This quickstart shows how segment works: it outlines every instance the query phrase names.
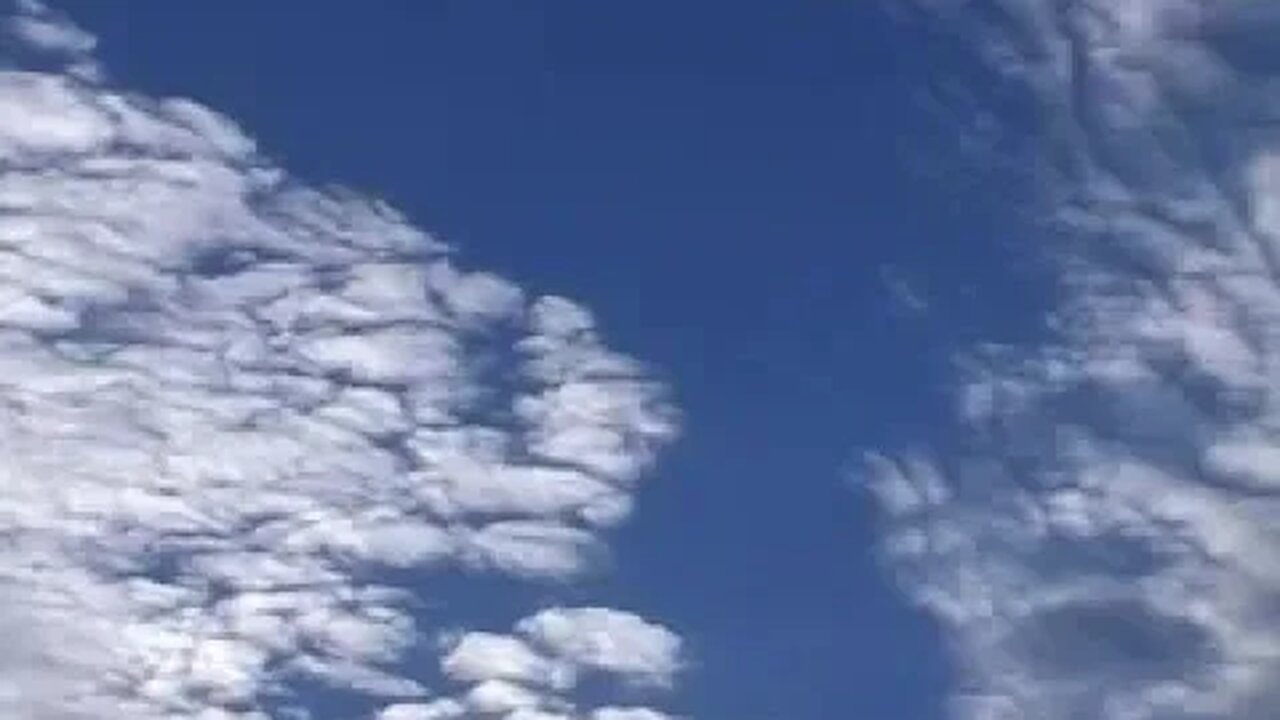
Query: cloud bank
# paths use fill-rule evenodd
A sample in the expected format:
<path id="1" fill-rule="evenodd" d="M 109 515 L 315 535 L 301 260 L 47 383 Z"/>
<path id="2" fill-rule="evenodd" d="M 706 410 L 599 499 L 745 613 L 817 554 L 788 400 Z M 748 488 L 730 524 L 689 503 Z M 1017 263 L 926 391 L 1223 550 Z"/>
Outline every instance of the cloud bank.
<path id="1" fill-rule="evenodd" d="M 1036 145 L 1028 167 L 1042 189 L 1043 251 L 1060 271 L 1063 303 L 1053 318 L 1054 339 L 1038 350 L 990 348 L 964 356 L 955 413 L 963 441 L 868 457 L 866 475 L 886 518 L 883 552 L 905 591 L 939 620 L 957 659 L 956 717 L 977 719 L 1258 720 L 1274 717 L 1280 702 L 1280 370 L 1280 140 L 1275 131 L 1280 115 L 1280 15 L 1270 3 L 1157 0 L 915 2 L 915 17 L 963 44 L 1003 83 L 1031 101 Z"/>
<path id="2" fill-rule="evenodd" d="M 323 716 L 303 687 L 319 687 L 363 698 L 383 720 L 473 717 L 659 720 L 655 709 L 575 707 L 574 679 L 595 672 L 661 688 L 678 668 L 679 642 L 669 631 L 620 610 L 555 608 L 531 615 L 510 635 L 464 634 L 439 660 L 456 689 L 427 687 L 436 669 L 407 664 L 442 631 L 421 601 L 437 573 L 464 571 L 563 581 L 589 568 L 601 551 L 601 533 L 629 515 L 634 488 L 677 426 L 663 389 L 639 363 L 604 346 L 587 309 L 560 297 L 531 297 L 500 276 L 460 269 L 451 251 L 382 204 L 349 192 L 310 188 L 267 160 L 229 119 L 188 100 L 146 98 L 111 87 L 91 53 L 95 39 L 37 3 L 24 2 L 5 27 L 10 57 L 0 77 L 0 604 L 0 716 L 24 720 L 120 717 L 218 720 Z"/>

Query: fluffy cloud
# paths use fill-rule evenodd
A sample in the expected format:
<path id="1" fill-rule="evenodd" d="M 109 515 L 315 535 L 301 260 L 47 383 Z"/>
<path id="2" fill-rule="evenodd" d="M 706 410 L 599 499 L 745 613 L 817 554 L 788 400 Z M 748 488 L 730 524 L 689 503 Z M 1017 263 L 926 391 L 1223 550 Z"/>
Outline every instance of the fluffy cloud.
<path id="1" fill-rule="evenodd" d="M 535 685 L 563 686 L 571 680 L 564 676 L 567 669 L 562 669 L 552 660 L 538 653 L 520 638 L 483 632 L 475 632 L 464 635 L 450 651 L 443 662 L 443 669 L 446 675 L 456 680 L 466 682 L 481 682 L 492 679 L 510 680 Z"/>
<path id="2" fill-rule="evenodd" d="M 680 667 L 681 640 L 670 631 L 634 615 L 605 608 L 550 608 L 520 622 L 516 630 L 552 656 L 584 669 L 610 673 L 641 685 L 668 686 Z"/>
<path id="3" fill-rule="evenodd" d="M 1280 230 L 1280 147 L 1271 128 L 1280 109 L 1274 47 L 1280 19 L 1265 3 L 1162 0 L 918 3 L 923 18 L 969 44 L 999 79 L 1036 107 L 1034 170 L 1043 182 L 1048 257 L 1061 267 L 1064 303 L 1054 319 L 1057 339 L 1038 351 L 996 349 L 967 358 L 956 410 L 965 438 L 955 447 L 869 456 L 866 474 L 886 517 L 884 551 L 905 590 L 941 621 L 958 656 L 956 712 L 960 718 L 1149 720 L 1274 717 L 1280 696 L 1280 484 L 1275 464 L 1279 436 L 1280 283 L 1275 259 Z"/>
<path id="4" fill-rule="evenodd" d="M 670 630 L 626 612 L 605 608 L 555 608 L 546 609 L 517 623 L 511 635 L 472 630 L 449 641 L 440 665 L 445 676 L 463 689 L 456 698 L 437 699 L 421 703 L 403 703 L 385 709 L 378 720 L 410 720 L 480 716 L 500 716 L 508 720 L 538 720 L 584 718 L 595 720 L 667 720 L 670 716 L 646 707 L 601 707 L 584 714 L 573 701 L 572 691 L 584 677 L 593 676 L 622 683 L 627 689 L 661 689 L 670 685 L 682 662 L 680 640 Z"/>
<path id="5" fill-rule="evenodd" d="M 497 679 L 557 687 L 571 686 L 581 674 L 591 672 L 610 675 L 637 686 L 668 687 L 681 667 L 681 640 L 668 629 L 630 613 L 607 608 L 556 608 L 545 609 L 517 623 L 514 636 L 477 632 L 462 635 L 446 657 L 443 666 L 446 674 L 455 680 L 476 682 Z"/>
<path id="6" fill-rule="evenodd" d="M 234 123 L 190 101 L 148 99 L 112 88 L 89 56 L 94 38 L 30 1 L 7 27 L 29 69 L 0 72 L 0 448 L 0 633 L 0 715 L 17 719 L 309 717 L 308 697 L 296 688 L 317 682 L 381 706 L 384 720 L 457 717 L 463 700 L 432 697 L 405 658 L 436 622 L 410 602 L 408 587 L 381 580 L 458 569 L 560 580 L 584 570 L 600 552 L 600 531 L 626 518 L 635 484 L 676 428 L 662 389 L 636 362 L 605 347 L 587 310 L 561 297 L 531 298 L 505 279 L 460 269 L 449 248 L 420 232 L 389 207 L 349 193 L 308 188 L 265 160 Z M 445 669 L 467 681 L 491 673 L 464 701 L 497 711 L 535 710 L 516 682 L 554 684 L 551 666 L 558 661 L 618 672 L 669 671 L 610 660 L 604 643 L 521 653 L 519 640 L 469 635 Z M 630 634 L 649 627 L 625 622 L 605 630 L 658 663 L 657 648 Z"/>

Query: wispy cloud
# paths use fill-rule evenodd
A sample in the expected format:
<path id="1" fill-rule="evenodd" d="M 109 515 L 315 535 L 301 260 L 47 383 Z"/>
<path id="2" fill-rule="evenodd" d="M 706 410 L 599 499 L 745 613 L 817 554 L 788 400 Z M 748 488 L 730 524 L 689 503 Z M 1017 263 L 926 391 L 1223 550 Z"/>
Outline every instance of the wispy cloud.
<path id="1" fill-rule="evenodd" d="M 44 64 L 52 63 L 68 74 L 85 79 L 100 79 L 101 68 L 91 55 L 97 44 L 97 38 L 75 25 L 62 15 L 35 0 L 16 0 L 16 11 L 2 23 L 10 48 Z"/>
<path id="2" fill-rule="evenodd" d="M 411 602 L 410 589 L 384 578 L 422 575 L 460 569 L 562 581 L 587 568 L 600 551 L 600 531 L 626 519 L 635 484 L 677 428 L 662 387 L 636 362 L 605 347 L 587 310 L 561 297 L 531 298 L 504 278 L 460 269 L 450 250 L 374 199 L 308 188 L 265 160 L 233 122 L 191 101 L 141 98 L 107 84 L 92 57 L 93 37 L 29 1 L 8 28 L 30 51 L 61 57 L 61 66 L 0 72 L 0 303 L 0 618 L 0 715 L 17 719 L 309 717 L 309 697 L 295 693 L 299 682 L 325 684 L 382 705 L 384 719 L 458 717 L 452 709 L 483 702 L 515 719 L 543 706 L 519 701 L 541 668 L 649 673 L 669 681 L 675 637 L 620 611 L 555 609 L 532 615 L 515 637 L 466 635 L 444 664 L 447 674 L 487 666 L 496 684 L 458 700 L 432 693 L 403 658 L 441 629 Z M 563 682 L 558 696 L 566 718 L 582 716 Z M 629 662 L 607 656 L 613 640 L 641 654 Z M 602 710 L 598 717 L 662 717 L 640 711 Z"/>
<path id="3" fill-rule="evenodd" d="M 1280 146 L 1272 129 L 1280 111 L 1274 46 L 1280 18 L 1258 2 L 1199 3 L 1170 0 L 916 3 L 921 17 L 965 42 L 991 71 L 1037 107 L 1038 172 L 1044 181 L 1045 255 L 1059 264 L 1064 292 L 1053 341 L 1038 352 L 998 349 L 968 357 L 956 413 L 966 438 L 959 446 L 871 456 L 866 473 L 887 519 L 884 551 L 907 593 L 941 620 L 959 660 L 955 708 L 963 718 L 1147 720 L 1274 717 L 1280 697 L 1280 473 L 1277 469 L 1280 289 L 1275 256 L 1280 234 Z"/>

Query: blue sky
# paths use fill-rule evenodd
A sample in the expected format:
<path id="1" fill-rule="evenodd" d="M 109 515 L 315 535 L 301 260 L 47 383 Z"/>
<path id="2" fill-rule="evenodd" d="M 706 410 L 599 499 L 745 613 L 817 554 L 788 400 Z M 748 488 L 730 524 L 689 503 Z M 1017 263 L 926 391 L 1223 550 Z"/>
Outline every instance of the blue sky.
<path id="1" fill-rule="evenodd" d="M 640 513 L 617 535 L 615 566 L 586 597 L 624 598 L 683 629 L 698 665 L 682 692 L 689 712 L 700 717 L 824 717 L 833 706 L 870 716 L 937 717 L 943 666 L 929 623 L 903 606 L 873 561 L 866 512 L 840 474 L 852 452 L 923 421 L 935 399 L 940 339 L 925 320 L 895 304 L 881 276 L 889 270 L 960 300 L 939 327 L 978 326 L 994 313 L 992 298 L 962 296 L 962 285 L 981 282 L 984 263 L 955 253 L 984 252 L 981 224 L 904 169 L 902 123 L 917 123 L 906 86 L 920 62 L 888 35 L 893 28 L 878 11 L 832 2 L 792 10 L 772 4 L 534 4 L 482 2 L 381 5 L 359 13 L 325 2 L 303 14 L 288 6 L 175 8 L 154 2 L 124 14 L 104 7 L 67 8 L 102 37 L 104 58 L 130 85 L 165 94 L 185 93 L 233 115 L 293 171 L 311 179 L 338 181 L 383 197 L 462 250 L 463 260 L 584 301 L 598 313 L 611 341 L 653 364 L 675 387 L 687 429 L 640 497 Z"/>
<path id="2" fill-rule="evenodd" d="M 678 425 L 651 431 L 661 450 L 617 471 L 636 507 L 625 523 L 604 523 L 610 559 L 584 573 L 526 582 L 533 560 L 507 561 L 477 539 L 483 561 L 516 575 L 388 573 L 436 611 L 432 624 L 510 632 L 590 677 L 571 689 L 574 704 L 650 701 L 627 688 L 633 676 L 666 677 L 663 662 L 640 670 L 593 665 L 555 644 L 537 622 L 516 623 L 543 608 L 600 606 L 630 610 L 680 637 L 680 676 L 654 706 L 686 718 L 945 718 L 948 696 L 971 698 L 951 710 L 971 718 L 1067 717 L 1085 707 L 1092 717 L 1156 717 L 1092 705 L 1066 689 L 1092 665 L 1109 668 L 1096 692 L 1157 712 L 1161 701 L 1132 689 L 1167 677 L 1195 688 L 1230 658 L 1189 669 L 1156 662 L 1181 651 L 1179 627 L 1147 597 L 1115 599 L 1128 579 L 1073 557 L 1119 558 L 1135 537 L 1165 553 L 1160 518 L 1078 536 L 1033 530 L 1022 509 L 1070 504 L 1048 490 L 1060 473 L 1089 477 L 1114 452 L 1174 475 L 1197 463 L 1148 448 L 1150 439 L 1217 452 L 1218 414 L 1195 405 L 1202 383 L 1234 387 L 1232 344 L 1196 325 L 1181 358 L 1203 358 L 1205 378 L 1170 380 L 1162 359 L 1137 350 L 1125 372 L 1103 365 L 1104 345 L 1144 347 L 1146 327 L 1196 316 L 1190 299 L 1169 319 L 1150 308 L 1122 318 L 1102 286 L 1146 287 L 1146 266 L 1159 282 L 1177 275 L 1187 225 L 1227 238 L 1231 201 L 1186 200 L 1154 179 L 1201 166 L 1179 154 L 1187 143 L 1168 139 L 1163 104 L 1131 129 L 1108 125 L 1107 109 L 1141 105 L 1124 81 L 1085 83 L 1075 107 L 1039 58 L 1050 9 L 997 2 L 933 15 L 912 3 L 764 2 L 475 2 L 238 5 L 70 2 L 57 5 L 99 41 L 94 53 L 113 84 L 150 97 L 184 96 L 223 114 L 256 140 L 262 156 L 307 187 L 342 185 L 385 201 L 457 251 L 458 267 L 501 274 L 528 296 L 564 295 L 592 310 L 608 349 L 635 358 L 647 378 L 664 386 Z M 1188 64 L 1152 72 L 1186 136 L 1197 139 L 1242 121 L 1206 112 Z M 1230 57 L 1207 68 L 1235 79 L 1227 107 L 1251 107 L 1263 84 Z M 364 712 L 366 699 L 298 682 L 328 705 L 317 718 Z M 1276 596 L 1269 580 L 1203 604 L 1235 608 Z M 1169 511 L 1209 547 L 1232 511 L 1201 521 Z M 1194 696 L 1213 709 L 1256 702 L 1244 679 L 1240 689 Z M 954 570 L 1010 604 L 988 607 L 951 580 Z M 1265 612 L 1225 611 L 1216 633 L 1265 621 Z M 419 669 L 433 683 L 479 681 L 445 660 L 443 670 Z M 1141 476 L 1131 493 L 1179 493 L 1180 483 Z M 932 476 L 946 488 L 921 511 L 891 498 L 928 495 Z M 1261 521 L 1236 532 L 1271 548 L 1275 530 Z M 1224 12 L 1205 48 L 1245 26 Z M 1146 36 L 1135 30 L 1117 43 L 1146 59 Z M 1223 174 L 1264 152 L 1245 140 Z M 409 651 L 409 663 L 438 664 L 430 642 Z M 1083 609 L 1061 606 L 1063 594 L 1105 598 Z M 908 551 L 913 531 L 934 538 L 928 552 Z M 1124 228 L 1166 228 L 1127 245 Z M 1098 503 L 1113 511 L 1132 497 L 1119 490 Z M 619 685 L 594 686 L 591 673 L 620 675 Z M 1210 709 L 1186 718 L 1256 716 Z M 1101 638 L 1087 649 L 1068 642 L 1080 633 Z M 1226 337 L 1254 337 L 1249 325 L 1224 329 Z M 1143 577 L 1169 580 L 1155 560 Z M 1272 297 L 1272 287 L 1229 297 Z M 1140 408 L 1127 422 L 1116 405 Z M 1000 342 L 1004 354 L 976 351 Z"/>

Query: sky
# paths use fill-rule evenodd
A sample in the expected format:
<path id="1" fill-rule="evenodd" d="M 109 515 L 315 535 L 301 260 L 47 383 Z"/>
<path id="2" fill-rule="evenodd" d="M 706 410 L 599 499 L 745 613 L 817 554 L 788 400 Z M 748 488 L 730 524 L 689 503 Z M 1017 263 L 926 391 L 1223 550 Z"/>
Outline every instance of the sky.
<path id="1" fill-rule="evenodd" d="M 0 90 L 0 434 L 1 553 L 0 707 L 6 717 L 616 720 L 820 718 L 1198 720 L 1269 717 L 1280 667 L 1280 477 L 1276 476 L 1275 243 L 1280 237 L 1277 58 L 1266 42 L 1280 18 L 1265 2 L 1116 1 L 512 2 L 194 4 L 67 2 L 7 9 Z"/>

